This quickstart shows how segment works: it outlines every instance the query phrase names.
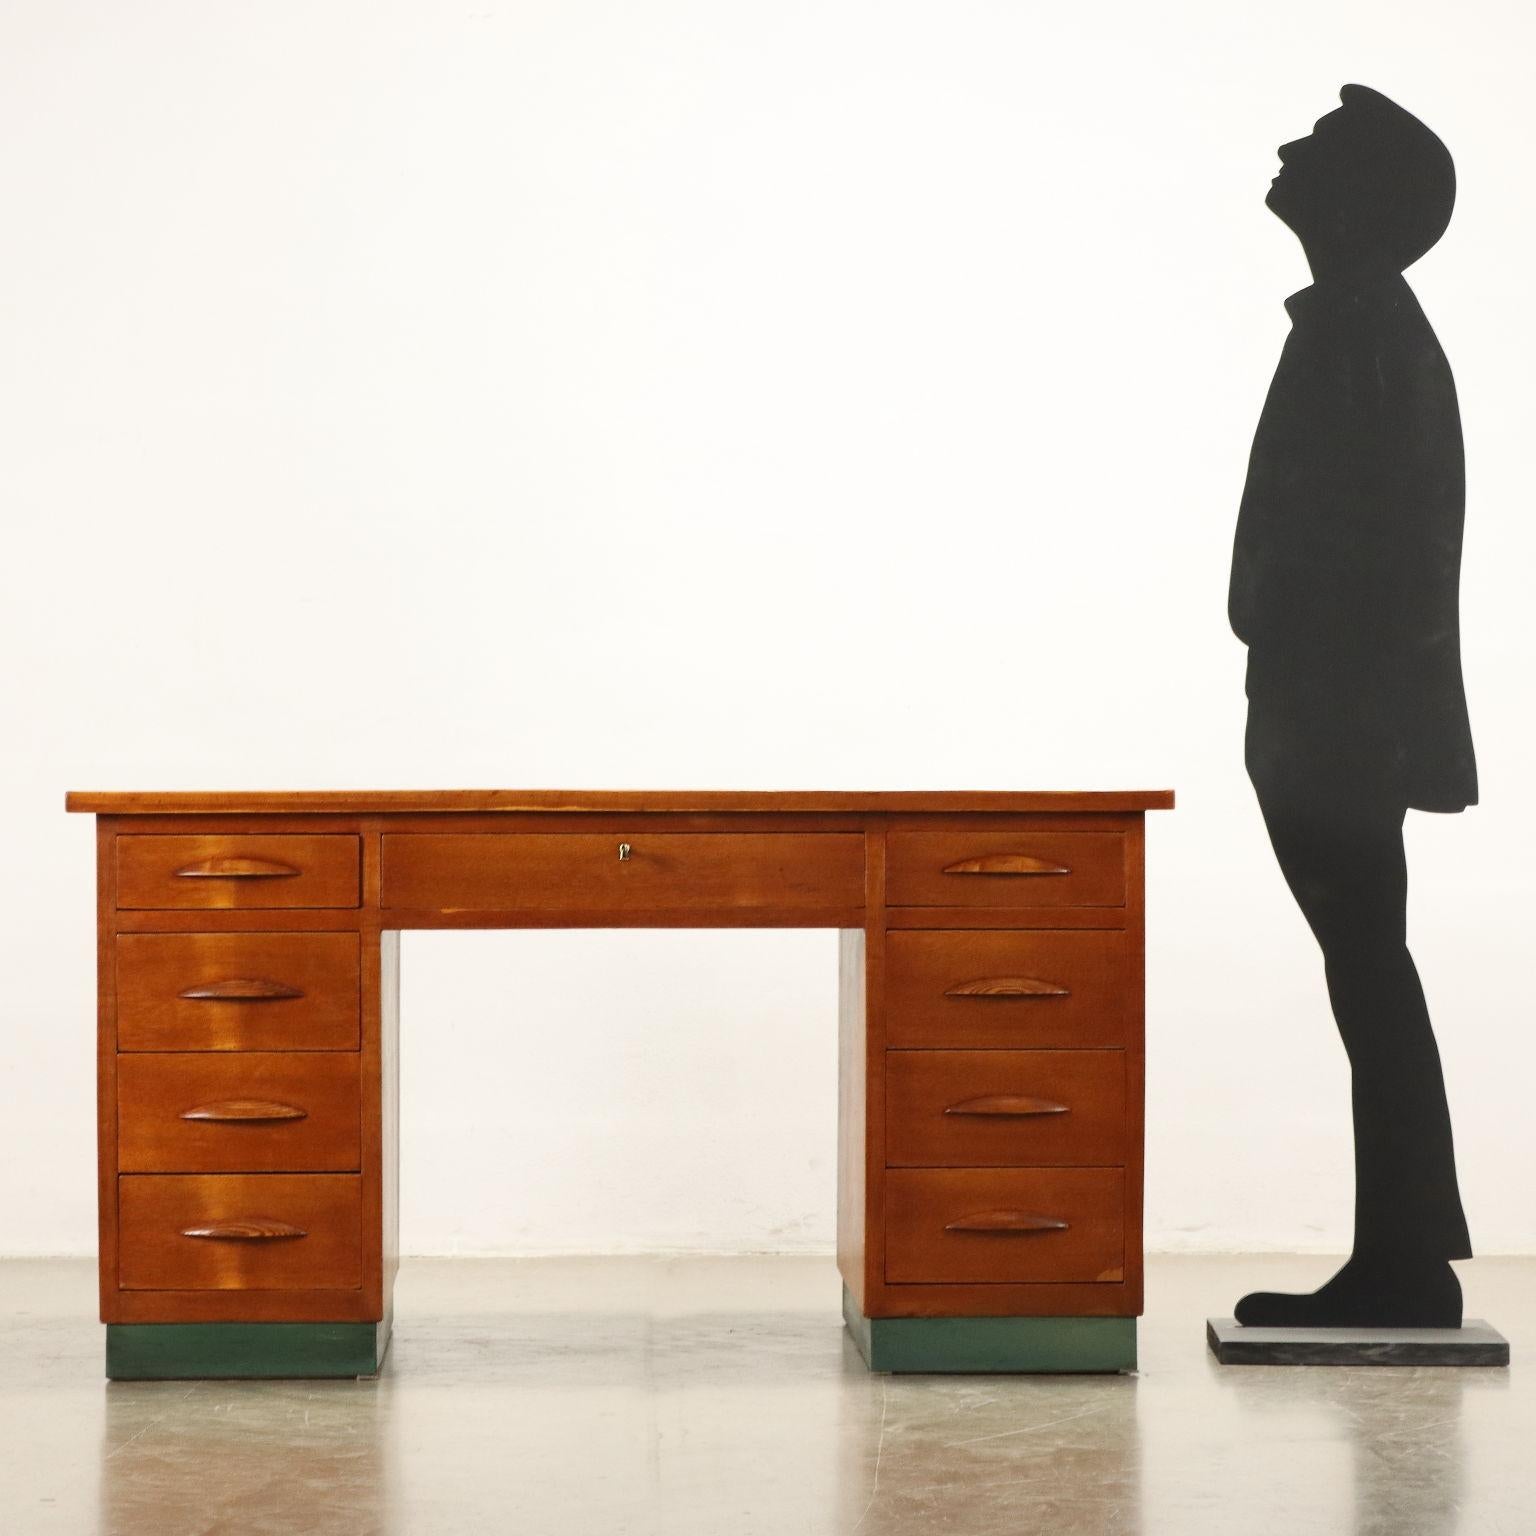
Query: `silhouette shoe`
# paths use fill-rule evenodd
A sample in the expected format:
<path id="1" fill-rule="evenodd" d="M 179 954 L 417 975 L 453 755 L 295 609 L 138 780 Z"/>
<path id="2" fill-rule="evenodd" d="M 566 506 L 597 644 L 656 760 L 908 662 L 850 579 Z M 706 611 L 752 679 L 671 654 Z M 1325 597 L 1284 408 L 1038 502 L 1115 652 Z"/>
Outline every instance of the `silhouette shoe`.
<path id="1" fill-rule="evenodd" d="M 1405 1259 L 1364 1259 L 1353 1257 L 1317 1291 L 1307 1294 L 1256 1292 L 1244 1296 L 1235 1307 L 1235 1321 L 1244 1326 L 1273 1327 L 1460 1327 L 1462 1319 L 1461 1286 L 1449 1263 L 1443 1260 Z"/>

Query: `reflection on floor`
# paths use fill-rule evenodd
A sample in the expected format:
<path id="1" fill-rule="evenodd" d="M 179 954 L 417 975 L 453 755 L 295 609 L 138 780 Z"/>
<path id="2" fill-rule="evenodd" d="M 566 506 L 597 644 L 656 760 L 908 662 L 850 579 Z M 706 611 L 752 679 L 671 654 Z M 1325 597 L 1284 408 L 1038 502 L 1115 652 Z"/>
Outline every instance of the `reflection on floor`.
<path id="1" fill-rule="evenodd" d="M 1454 1536 L 1536 1531 L 1536 1384 L 1523 1374 L 1523 1344 L 1536 1320 L 1536 1260 L 1480 1260 L 1462 1267 L 1469 1309 L 1510 1336 L 1515 1362 L 1510 1371 L 1220 1368 L 1204 1352 L 1204 1320 L 1252 1285 L 1303 1285 L 1329 1272 L 1326 1259 L 1151 1259 L 1140 1376 L 1119 1378 L 870 1377 L 840 1330 L 838 1280 L 830 1261 L 802 1259 L 415 1261 L 400 1276 L 395 1344 L 377 1382 L 105 1384 L 91 1264 L 70 1261 L 0 1263 L 0 1527 L 10 1536 L 59 1531 L 168 1536 L 369 1532 L 709 1536 L 927 1532 L 1167 1533 L 1171 1536 Z"/>

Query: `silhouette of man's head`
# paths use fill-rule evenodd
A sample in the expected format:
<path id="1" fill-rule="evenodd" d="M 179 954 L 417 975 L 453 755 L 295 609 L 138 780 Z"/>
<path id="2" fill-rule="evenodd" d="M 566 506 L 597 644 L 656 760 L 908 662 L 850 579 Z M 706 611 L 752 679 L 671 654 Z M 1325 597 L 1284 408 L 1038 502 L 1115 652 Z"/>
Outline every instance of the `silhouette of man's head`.
<path id="1" fill-rule="evenodd" d="M 1280 147 L 1281 169 L 1266 199 L 1267 206 L 1298 235 L 1316 278 L 1374 278 L 1402 272 L 1435 244 L 1448 225 L 1455 198 L 1454 167 L 1447 148 L 1423 123 L 1383 95 L 1362 85 L 1345 85 L 1340 92 L 1342 106 L 1317 121 L 1311 135 Z"/>

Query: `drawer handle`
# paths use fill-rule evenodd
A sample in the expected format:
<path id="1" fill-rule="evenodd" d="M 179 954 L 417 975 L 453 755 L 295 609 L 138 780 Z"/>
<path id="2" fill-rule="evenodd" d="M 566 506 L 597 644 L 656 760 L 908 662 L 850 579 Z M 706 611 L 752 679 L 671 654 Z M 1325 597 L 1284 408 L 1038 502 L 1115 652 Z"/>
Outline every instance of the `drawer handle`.
<path id="1" fill-rule="evenodd" d="M 181 1235 L 187 1238 L 220 1241 L 256 1242 L 298 1239 L 308 1236 L 305 1230 L 283 1222 L 252 1218 L 235 1221 L 200 1225 L 182 1229 Z"/>
<path id="2" fill-rule="evenodd" d="M 1019 1117 L 1048 1116 L 1069 1113 L 1069 1106 L 1040 1098 L 1008 1095 L 994 1095 L 972 1098 L 947 1107 L 944 1111 L 945 1115 L 976 1116 Z"/>
<path id="3" fill-rule="evenodd" d="M 301 1108 L 273 1101 L 249 1100 L 230 1100 L 198 1106 L 181 1113 L 180 1118 L 187 1121 L 208 1122 L 273 1122 L 307 1119 L 307 1111 Z"/>
<path id="4" fill-rule="evenodd" d="M 1045 997 L 1070 996 L 1070 990 L 1056 983 L 1031 977 L 1005 976 L 981 978 L 959 984 L 946 990 L 944 996 L 957 997 Z"/>
<path id="5" fill-rule="evenodd" d="M 295 867 L 275 861 L 243 856 L 209 857 L 174 871 L 176 878 L 254 879 L 284 878 L 297 876 L 302 872 Z"/>
<path id="6" fill-rule="evenodd" d="M 1067 875 L 1073 872 L 1069 868 L 1031 855 L 1015 853 L 997 853 L 958 861 L 944 867 L 942 873 L 961 875 L 1026 876 L 1051 875 Z"/>
<path id="7" fill-rule="evenodd" d="M 962 1217 L 944 1227 L 945 1232 L 1011 1235 L 1025 1235 L 1068 1230 L 1070 1224 L 1062 1219 L 1014 1210 L 991 1210 Z"/>
<path id="8" fill-rule="evenodd" d="M 262 1001 L 296 999 L 305 996 L 302 990 L 288 985 L 260 978 L 232 978 L 227 980 L 186 988 L 178 994 L 179 999 L 201 1001 Z"/>

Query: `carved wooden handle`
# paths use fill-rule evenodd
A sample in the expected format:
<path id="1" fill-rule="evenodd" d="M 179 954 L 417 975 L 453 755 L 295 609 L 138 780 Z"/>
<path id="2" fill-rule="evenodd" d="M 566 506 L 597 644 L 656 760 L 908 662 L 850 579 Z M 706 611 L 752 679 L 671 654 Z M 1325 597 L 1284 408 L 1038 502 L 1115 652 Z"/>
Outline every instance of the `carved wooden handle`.
<path id="1" fill-rule="evenodd" d="M 945 866 L 942 872 L 946 874 L 1019 876 L 1064 875 L 1072 873 L 1070 868 L 1030 855 L 1017 853 L 997 853 L 961 860 Z"/>
<path id="2" fill-rule="evenodd" d="M 180 999 L 204 1001 L 259 1001 L 297 999 L 305 996 L 302 990 L 282 983 L 260 978 L 231 978 L 222 981 L 186 988 L 177 995 Z"/>
<path id="3" fill-rule="evenodd" d="M 296 1239 L 308 1236 L 304 1230 L 286 1223 L 256 1218 L 202 1225 L 182 1229 L 181 1235 L 188 1238 L 221 1241 L 270 1241 Z"/>
<path id="4" fill-rule="evenodd" d="M 945 1108 L 945 1115 L 1015 1117 L 1051 1116 L 1070 1112 L 1067 1105 L 1035 1097 L 1007 1095 L 975 1097 Z"/>
<path id="5" fill-rule="evenodd" d="M 1050 981 L 1024 976 L 1002 976 L 998 977 L 986 977 L 958 984 L 946 990 L 944 996 L 961 997 L 1054 997 L 1070 995 L 1070 989 Z"/>
<path id="6" fill-rule="evenodd" d="M 275 1101 L 247 1100 L 229 1100 L 198 1106 L 183 1112 L 180 1117 L 184 1120 L 206 1122 L 269 1122 L 297 1120 L 307 1118 L 307 1110 Z"/>
<path id="7" fill-rule="evenodd" d="M 1014 1210 L 993 1210 L 968 1215 L 946 1225 L 944 1230 L 950 1232 L 1009 1235 L 1027 1235 L 1046 1232 L 1068 1230 L 1069 1224 L 1065 1220 Z"/>
<path id="8" fill-rule="evenodd" d="M 177 878 L 258 879 L 294 877 L 300 874 L 300 869 L 280 862 L 245 856 L 226 856 L 210 858 L 187 865 L 173 872 Z"/>

